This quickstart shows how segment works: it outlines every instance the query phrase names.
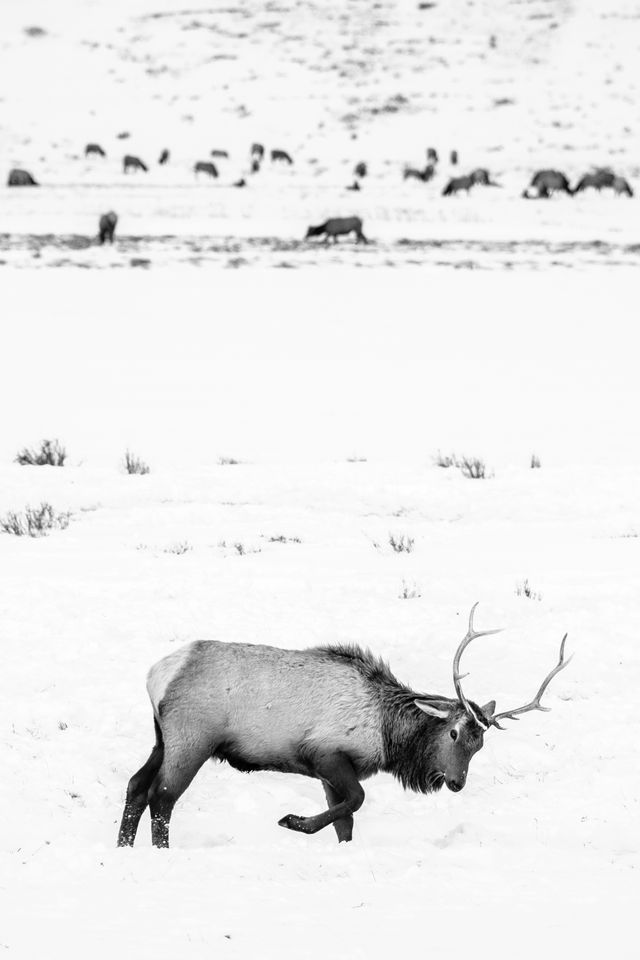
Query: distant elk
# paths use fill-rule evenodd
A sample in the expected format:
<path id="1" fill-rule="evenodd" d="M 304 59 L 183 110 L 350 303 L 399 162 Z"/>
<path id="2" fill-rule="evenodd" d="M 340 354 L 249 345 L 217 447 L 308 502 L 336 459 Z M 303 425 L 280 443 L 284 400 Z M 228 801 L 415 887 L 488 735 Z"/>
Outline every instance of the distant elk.
<path id="1" fill-rule="evenodd" d="M 118 221 L 117 213 L 111 211 L 102 215 L 99 220 L 99 229 L 98 242 L 102 245 L 107 241 L 112 244 L 114 240 L 116 226 Z"/>
<path id="2" fill-rule="evenodd" d="M 403 180 L 414 179 L 426 183 L 430 181 L 435 176 L 435 166 L 432 164 L 428 164 L 422 170 L 408 166 L 405 166 L 403 170 Z"/>
<path id="3" fill-rule="evenodd" d="M 126 175 L 131 169 L 133 171 L 140 170 L 144 172 L 148 172 L 148 168 L 142 160 L 136 156 L 132 155 L 125 155 L 123 159 L 123 171 Z"/>
<path id="4" fill-rule="evenodd" d="M 319 646 L 304 650 L 286 650 L 268 646 L 198 640 L 160 660 L 148 671 L 147 688 L 153 710 L 156 743 L 147 761 L 129 782 L 117 845 L 132 847 L 142 813 L 150 806 L 152 845 L 168 848 L 170 821 L 175 804 L 208 758 L 225 761 L 241 772 L 266 770 L 304 775 L 321 781 L 329 808 L 314 816 L 284 815 L 278 822 L 281 827 L 311 835 L 333 823 L 339 842 L 352 840 L 353 814 L 362 806 L 365 795 L 360 782 L 379 772 L 391 773 L 407 789 L 426 794 L 446 786 L 455 794 L 465 787 L 470 760 L 482 748 L 484 734 L 493 727 L 503 730 L 499 720 L 516 718 L 529 711 L 550 709 L 541 705 L 541 698 L 553 677 L 570 662 L 564 658 L 566 635 L 562 641 L 558 663 L 545 678 L 530 704 L 497 714 L 495 700 L 480 706 L 466 697 L 461 685 L 460 658 L 471 641 L 498 631 L 475 631 L 473 620 L 477 603 L 471 610 L 468 629 L 453 658 L 454 698 L 416 692 L 398 680 L 384 661 L 356 645 Z"/>
<path id="5" fill-rule="evenodd" d="M 289 165 L 293 165 L 293 160 L 289 153 L 283 150 L 279 149 L 273 149 L 270 153 L 270 158 L 272 162 L 283 162 Z"/>
<path id="6" fill-rule="evenodd" d="M 224 159 L 228 159 L 229 155 L 228 151 L 221 149 L 213 149 L 210 151 L 210 155 L 215 158 Z"/>
<path id="7" fill-rule="evenodd" d="M 85 148 L 85 156 L 96 155 L 102 157 L 106 157 L 106 153 L 100 145 L 96 143 L 88 143 Z"/>
<path id="8" fill-rule="evenodd" d="M 368 170 L 366 162 L 362 161 L 357 163 L 354 169 L 354 176 L 359 178 L 363 178 L 367 176 Z"/>
<path id="9" fill-rule="evenodd" d="M 338 240 L 338 237 L 354 233 L 357 243 L 368 243 L 368 239 L 364 236 L 362 228 L 363 226 L 362 220 L 358 217 L 350 217 L 346 218 L 331 218 L 327 220 L 322 224 L 318 226 L 310 226 L 307 231 L 305 239 L 324 235 L 327 243 L 332 238 L 335 244 Z"/>
<path id="10" fill-rule="evenodd" d="M 501 185 L 491 180 L 489 172 L 484 168 L 478 168 L 467 175 L 451 178 L 443 190 L 443 196 L 452 196 L 464 190 L 468 193 L 472 187 L 478 185 L 496 187 Z"/>
<path id="11" fill-rule="evenodd" d="M 578 182 L 573 191 L 574 195 L 590 188 L 596 189 L 599 193 L 603 188 L 610 188 L 618 195 L 622 195 L 633 196 L 633 192 L 628 182 L 622 177 L 617 175 L 609 168 L 599 168 L 592 172 L 585 174 Z"/>
<path id="12" fill-rule="evenodd" d="M 430 147 L 426 149 L 426 156 L 427 162 L 432 164 L 437 165 L 439 159 L 437 151 L 434 148 Z"/>
<path id="13" fill-rule="evenodd" d="M 260 143 L 252 143 L 251 147 L 250 152 L 251 157 L 255 158 L 259 161 L 262 161 L 264 159 L 265 151 L 264 145 Z"/>
<path id="14" fill-rule="evenodd" d="M 170 151 L 167 149 L 163 149 L 160 154 L 158 161 L 158 165 L 165 165 L 169 161 L 170 157 Z"/>
<path id="15" fill-rule="evenodd" d="M 194 166 L 194 173 L 196 174 L 203 173 L 212 178 L 218 178 L 218 171 L 216 167 L 212 162 L 206 161 L 197 161 Z"/>
<path id="16" fill-rule="evenodd" d="M 536 172 L 533 176 L 528 188 L 523 192 L 522 196 L 527 199 L 548 199 L 555 193 L 565 193 L 570 196 L 572 195 L 572 190 L 567 177 L 562 172 L 552 169 L 545 169 Z M 536 190 L 536 196 L 532 195 L 531 190 Z"/>
<path id="17" fill-rule="evenodd" d="M 15 168 L 10 170 L 7 181 L 7 185 L 11 187 L 26 186 L 37 186 L 39 185 L 29 171 Z"/>

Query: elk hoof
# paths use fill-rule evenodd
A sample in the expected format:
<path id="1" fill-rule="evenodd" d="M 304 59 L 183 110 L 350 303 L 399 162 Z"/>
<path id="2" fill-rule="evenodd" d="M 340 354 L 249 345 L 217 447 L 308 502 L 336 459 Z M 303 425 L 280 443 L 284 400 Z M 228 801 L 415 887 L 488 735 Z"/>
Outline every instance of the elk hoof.
<path id="1" fill-rule="evenodd" d="M 278 822 L 279 825 L 285 828 L 299 832 L 307 832 L 306 823 L 307 818 L 302 817 L 290 814 L 281 818 Z"/>

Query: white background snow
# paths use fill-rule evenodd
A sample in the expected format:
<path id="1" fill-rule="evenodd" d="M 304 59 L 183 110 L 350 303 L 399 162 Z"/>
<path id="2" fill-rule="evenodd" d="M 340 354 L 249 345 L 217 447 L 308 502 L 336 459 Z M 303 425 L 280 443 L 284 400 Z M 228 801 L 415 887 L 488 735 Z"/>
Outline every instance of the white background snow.
<path id="1" fill-rule="evenodd" d="M 25 165 L 44 183 L 38 191 L 1 191 L 3 370 L 0 379 L 0 514 L 46 500 L 72 515 L 69 527 L 38 540 L 0 535 L 0 753 L 0 949 L 8 958 L 283 958 L 419 956 L 636 958 L 639 848 L 640 449 L 638 443 L 636 201 L 593 196 L 531 205 L 518 196 L 536 166 L 559 166 L 572 175 L 609 161 L 637 187 L 637 4 L 629 2 L 449 2 L 421 12 L 415 3 L 245 4 L 190 12 L 188 22 L 168 0 L 5 2 L 0 13 L 0 152 L 5 167 Z M 325 803 L 319 783 L 283 774 L 241 774 L 224 765 L 207 764 L 174 811 L 171 851 L 152 850 L 146 816 L 133 850 L 114 849 L 127 780 L 148 756 L 154 732 L 143 680 L 150 663 L 197 637 L 303 648 L 333 641 L 361 642 L 389 660 L 396 675 L 419 690 L 452 695 L 451 659 L 477 599 L 479 628 L 506 628 L 469 648 L 467 690 L 479 703 L 495 697 L 501 710 L 526 702 L 555 661 L 563 633 L 574 659 L 547 691 L 548 714 L 534 713 L 488 735 L 461 794 L 411 795 L 386 775 L 368 781 L 352 844 L 338 845 L 332 830 L 308 838 L 277 827 L 282 814 L 318 812 Z M 362 194 L 377 270 L 354 269 L 369 253 L 286 250 L 296 270 L 264 270 L 261 255 L 237 270 L 181 261 L 192 237 L 237 238 L 299 239 L 307 225 L 343 208 L 354 162 L 368 158 L 374 171 Z M 459 149 L 467 166 L 489 165 L 506 184 L 494 204 L 482 194 L 445 205 L 438 183 L 410 192 L 400 179 L 403 162 L 421 163 L 426 145 Z M 269 171 L 245 193 L 227 190 L 255 139 L 293 151 L 295 171 Z M 124 239 L 110 251 L 68 245 L 61 263 L 56 235 L 92 236 L 98 214 L 112 205 L 121 212 Z M 423 250 L 411 269 L 380 268 L 400 238 L 462 241 L 435 265 Z M 155 155 L 164 145 L 176 149 L 171 170 L 125 186 L 118 164 L 122 152 Z M 13 464 L 19 448 L 58 436 L 70 453 L 64 469 Z M 216 145 L 233 154 L 222 185 L 194 186 L 189 166 Z M 484 457 L 488 476 L 478 482 L 433 464 L 437 450 Z M 539 241 L 543 246 L 505 270 L 497 241 Z M 550 244 L 609 243 L 594 265 L 565 248 L 559 268 Z M 150 463 L 149 476 L 127 476 L 121 462 L 127 447 Z M 86 141 L 101 141 L 110 155 L 101 168 L 81 158 Z M 133 247 L 152 247 L 149 271 L 128 270 Z M 485 243 L 481 270 L 449 268 L 478 255 L 471 242 Z M 394 553 L 388 537 L 404 535 L 416 541 L 412 553 Z M 540 599 L 517 595 L 525 578 Z M 378 110 L 402 93 L 401 109 Z"/>

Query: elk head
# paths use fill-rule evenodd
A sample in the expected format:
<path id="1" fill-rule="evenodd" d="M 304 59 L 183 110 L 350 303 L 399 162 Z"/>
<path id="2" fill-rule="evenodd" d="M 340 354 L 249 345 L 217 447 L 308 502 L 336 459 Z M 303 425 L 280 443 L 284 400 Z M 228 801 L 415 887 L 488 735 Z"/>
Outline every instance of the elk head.
<path id="1" fill-rule="evenodd" d="M 518 719 L 518 715 L 534 710 L 549 711 L 539 701 L 553 677 L 568 665 L 571 659 L 564 659 L 566 633 L 561 643 L 558 663 L 546 677 L 531 702 L 523 706 L 499 713 L 495 713 L 496 703 L 491 701 L 482 706 L 468 700 L 462 689 L 461 681 L 467 674 L 460 674 L 460 662 L 462 654 L 470 642 L 476 638 L 501 632 L 497 630 L 476 631 L 472 625 L 477 603 L 471 608 L 468 630 L 457 650 L 453 662 L 453 677 L 457 700 L 414 700 L 415 704 L 425 713 L 443 720 L 445 725 L 440 729 L 434 760 L 448 788 L 456 793 L 465 786 L 469 763 L 474 754 L 483 747 L 483 734 L 493 726 L 504 731 L 498 720 L 503 719 Z"/>

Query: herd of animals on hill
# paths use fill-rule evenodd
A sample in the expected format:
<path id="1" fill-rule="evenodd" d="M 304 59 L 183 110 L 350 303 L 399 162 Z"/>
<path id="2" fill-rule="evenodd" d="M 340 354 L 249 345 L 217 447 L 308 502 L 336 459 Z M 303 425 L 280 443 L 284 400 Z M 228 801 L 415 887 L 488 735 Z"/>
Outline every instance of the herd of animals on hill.
<path id="1" fill-rule="evenodd" d="M 614 195 L 633 197 L 634 193 L 628 181 L 609 167 L 598 167 L 580 177 L 573 188 L 564 172 L 553 169 L 544 169 L 536 171 L 521 196 L 526 199 L 549 199 L 555 194 L 576 195 L 588 189 L 612 191 Z M 330 238 L 336 242 L 339 236 L 353 233 L 357 243 L 368 242 L 362 231 L 362 220 L 357 217 L 334 217 L 317 226 L 309 226 L 305 239 L 321 236 L 328 242 Z M 486 168 L 477 168 L 466 174 L 450 177 L 441 194 L 448 197 L 464 192 L 468 195 L 473 187 L 500 187 Z M 431 147 L 426 150 L 426 165 L 420 168 L 405 165 L 402 179 L 430 183 L 437 174 L 439 159 L 437 151 Z M 113 243 L 118 217 L 111 211 L 99 217 L 98 244 Z M 252 143 L 249 156 L 249 171 L 252 176 L 258 174 L 268 154 L 262 143 Z M 39 186 L 38 182 L 28 170 L 12 168 L 7 183 L 8 187 Z M 148 173 L 150 167 L 137 156 L 127 153 L 122 160 L 122 174 Z M 354 167 L 352 183 L 345 188 L 349 191 L 360 191 L 369 171 L 366 161 L 359 161 Z M 211 179 L 219 178 L 218 166 L 211 160 L 199 160 L 194 163 L 193 172 L 196 177 L 203 175 Z M 283 149 L 273 148 L 268 153 L 271 163 L 294 165 L 292 155 Z M 99 143 L 87 143 L 84 152 L 85 157 L 98 157 L 106 159 L 107 155 Z M 229 160 L 228 150 L 214 149 L 209 153 L 214 160 Z M 170 162 L 171 152 L 165 148 L 159 154 L 158 165 L 164 166 Z M 459 160 L 458 151 L 451 150 L 449 156 L 450 167 L 457 167 Z M 242 188 L 248 185 L 246 176 L 231 183 L 233 187 Z"/>

